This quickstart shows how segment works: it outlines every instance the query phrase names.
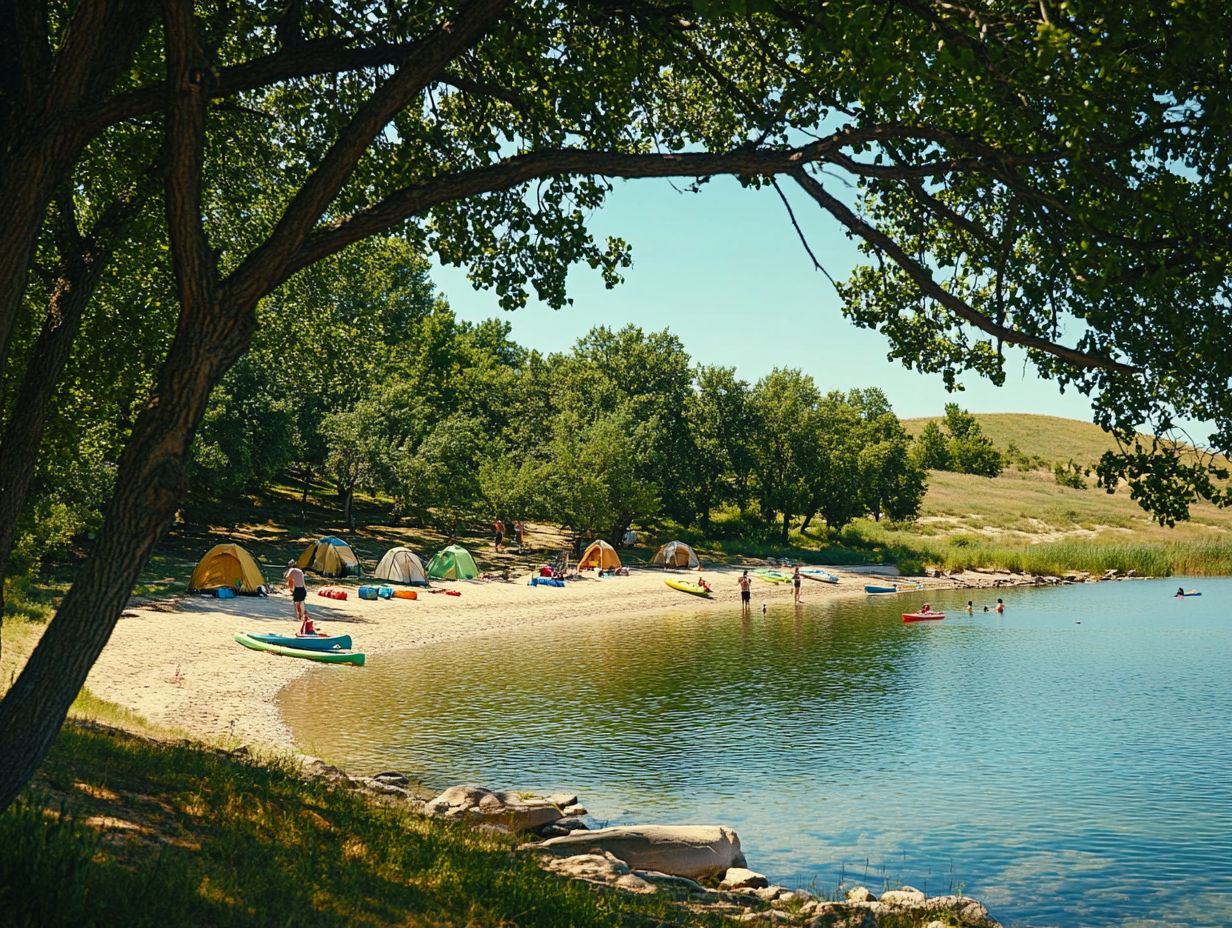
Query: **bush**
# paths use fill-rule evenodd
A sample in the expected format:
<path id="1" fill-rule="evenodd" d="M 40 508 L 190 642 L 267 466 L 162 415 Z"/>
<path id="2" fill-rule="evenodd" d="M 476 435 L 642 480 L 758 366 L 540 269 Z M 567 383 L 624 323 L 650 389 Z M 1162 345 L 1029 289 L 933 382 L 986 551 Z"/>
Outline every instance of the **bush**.
<path id="1" fill-rule="evenodd" d="M 1087 489 L 1086 477 L 1090 474 L 1089 468 L 1084 468 L 1077 464 L 1071 459 L 1065 464 L 1058 462 L 1054 465 L 1054 473 L 1057 484 L 1076 489 Z"/>

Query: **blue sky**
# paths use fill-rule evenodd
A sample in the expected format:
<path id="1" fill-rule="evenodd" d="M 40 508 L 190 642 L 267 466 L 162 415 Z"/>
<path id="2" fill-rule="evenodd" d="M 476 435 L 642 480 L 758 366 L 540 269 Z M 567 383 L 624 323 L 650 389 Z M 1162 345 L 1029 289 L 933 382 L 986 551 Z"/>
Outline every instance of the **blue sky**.
<path id="1" fill-rule="evenodd" d="M 460 318 L 476 321 L 498 315 L 510 321 L 515 341 L 543 352 L 565 350 L 596 324 L 620 328 L 630 322 L 648 330 L 671 329 L 697 363 L 732 366 L 751 383 L 777 366 L 799 368 L 812 376 L 822 390 L 880 386 L 902 418 L 940 414 L 949 400 L 975 412 L 1028 412 L 1091 420 L 1087 398 L 1034 377 L 1021 352 L 1011 353 L 1005 387 L 998 388 L 969 375 L 963 393 L 947 394 L 939 376 L 914 372 L 886 359 L 886 340 L 878 332 L 859 329 L 842 316 L 836 294 L 824 276 L 814 270 L 774 190 L 746 190 L 732 178 L 717 178 L 696 194 L 679 192 L 666 180 L 618 182 L 606 205 L 591 223 L 596 236 L 619 235 L 632 244 L 633 260 L 622 285 L 606 291 L 598 273 L 584 267 L 573 270 L 569 285 L 574 304 L 557 312 L 538 302 L 511 314 L 500 309 L 493 294 L 473 289 L 461 268 L 435 267 L 433 277 Z M 845 278 L 858 256 L 854 243 L 810 204 L 793 197 L 793 207 L 815 253 L 837 281 Z"/>

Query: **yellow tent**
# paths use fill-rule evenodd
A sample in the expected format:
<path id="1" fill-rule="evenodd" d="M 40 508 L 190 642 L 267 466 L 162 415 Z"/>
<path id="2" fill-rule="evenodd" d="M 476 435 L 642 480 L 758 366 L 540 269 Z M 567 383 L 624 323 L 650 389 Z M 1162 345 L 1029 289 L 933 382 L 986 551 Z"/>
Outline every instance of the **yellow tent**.
<path id="1" fill-rule="evenodd" d="M 201 558 L 193 572 L 189 584 L 189 591 L 211 590 L 225 587 L 235 589 L 239 592 L 252 595 L 258 593 L 258 588 L 265 584 L 265 578 L 252 556 L 241 546 L 231 543 L 223 543 L 213 547 Z"/>
<path id="2" fill-rule="evenodd" d="M 586 548 L 577 566 L 579 570 L 591 568 L 597 568 L 603 570 L 619 568 L 622 566 L 620 558 L 613 547 L 605 541 L 597 540 Z"/>
<path id="3" fill-rule="evenodd" d="M 361 576 L 362 572 L 356 553 L 345 542 L 334 536 L 326 536 L 308 545 L 296 562 L 296 566 L 328 577 Z"/>

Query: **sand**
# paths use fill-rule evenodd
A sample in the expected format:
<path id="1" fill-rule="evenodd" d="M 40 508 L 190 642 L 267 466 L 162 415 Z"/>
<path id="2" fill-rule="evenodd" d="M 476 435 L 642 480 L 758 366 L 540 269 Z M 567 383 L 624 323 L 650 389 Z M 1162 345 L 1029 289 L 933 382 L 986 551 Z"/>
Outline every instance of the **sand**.
<path id="1" fill-rule="evenodd" d="M 232 640 L 235 632 L 293 633 L 296 628 L 291 597 L 281 589 L 266 598 L 246 596 L 222 600 L 203 594 L 135 603 L 125 612 L 85 684 L 95 695 L 136 712 L 150 722 L 209 742 L 285 751 L 296 747 L 277 710 L 276 695 L 290 680 L 319 664 L 245 649 Z M 562 588 L 528 586 L 526 574 L 511 581 L 468 581 L 434 584 L 434 589 L 459 591 L 460 597 L 420 590 L 417 600 L 360 601 L 353 583 L 344 602 L 316 595 L 326 582 L 310 581 L 308 608 L 318 626 L 333 634 L 350 634 L 371 665 L 387 653 L 521 627 L 561 622 L 608 621 L 684 607 L 739 613 L 738 568 L 707 569 L 702 574 L 715 589 L 710 601 L 666 587 L 664 576 L 695 580 L 697 571 L 634 570 L 630 576 L 596 578 L 592 572 Z M 839 585 L 805 580 L 801 596 L 806 603 L 863 595 L 864 582 L 885 582 L 885 574 L 837 570 Z M 753 581 L 753 604 L 791 602 L 791 585 Z M 337 667 L 336 673 L 364 673 L 363 668 Z M 950 586 L 954 583 L 930 581 L 930 585 Z"/>

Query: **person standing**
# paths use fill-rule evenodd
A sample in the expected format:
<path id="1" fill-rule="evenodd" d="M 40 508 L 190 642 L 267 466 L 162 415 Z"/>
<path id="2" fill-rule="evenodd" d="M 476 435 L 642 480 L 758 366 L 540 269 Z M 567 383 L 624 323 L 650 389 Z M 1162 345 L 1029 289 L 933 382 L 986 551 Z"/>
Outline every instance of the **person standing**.
<path id="1" fill-rule="evenodd" d="M 793 602 L 798 605 L 801 601 L 801 589 L 802 577 L 799 566 L 795 566 L 792 576 L 793 590 Z"/>
<path id="2" fill-rule="evenodd" d="M 503 521 L 498 517 L 493 523 L 494 547 L 495 551 L 499 552 L 503 551 L 503 544 L 505 528 Z"/>
<path id="3" fill-rule="evenodd" d="M 1002 598 L 997 598 L 996 603 L 996 613 L 1004 613 L 1004 604 Z"/>
<path id="4" fill-rule="evenodd" d="M 746 568 L 738 580 L 740 591 L 742 609 L 742 613 L 748 613 L 751 608 L 751 579 Z"/>
<path id="5" fill-rule="evenodd" d="M 291 559 L 288 563 L 285 578 L 288 590 L 292 597 L 296 617 L 300 622 L 300 634 L 313 634 L 312 622 L 307 613 L 305 604 L 307 593 L 305 577 L 303 571 L 297 566 L 295 561 Z"/>
<path id="6" fill-rule="evenodd" d="M 516 519 L 514 525 L 515 540 L 519 554 L 523 552 L 525 532 L 525 525 L 522 519 Z"/>

